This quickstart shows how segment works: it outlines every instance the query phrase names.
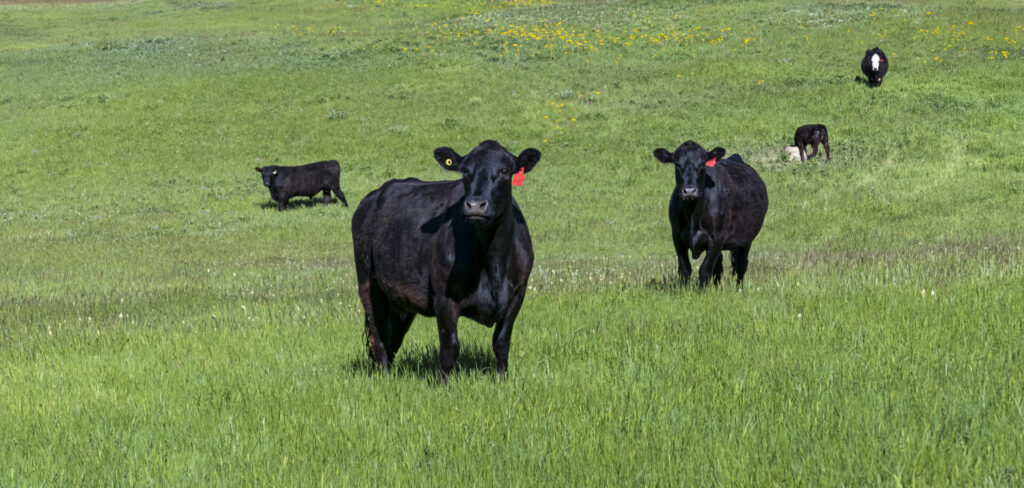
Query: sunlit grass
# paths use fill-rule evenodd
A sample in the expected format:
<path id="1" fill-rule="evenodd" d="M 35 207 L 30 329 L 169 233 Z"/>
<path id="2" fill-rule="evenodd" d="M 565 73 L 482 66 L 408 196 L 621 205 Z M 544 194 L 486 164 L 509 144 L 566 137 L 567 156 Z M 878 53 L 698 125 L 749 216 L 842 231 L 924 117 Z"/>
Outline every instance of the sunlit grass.
<path id="1" fill-rule="evenodd" d="M 971 8 L 948 2 L 738 3 L 448 0 L 425 2 L 355 0 L 346 2 L 114 2 L 59 5 L 0 5 L 0 170 L 0 485 L 441 485 L 542 485 L 1020 485 L 1024 468 L 1022 372 L 1024 199 L 1022 188 L 1021 7 L 990 2 Z M 437 333 L 432 319 L 418 318 L 389 376 L 368 367 L 351 255 L 350 208 L 303 202 L 279 214 L 252 167 L 339 159 L 343 188 L 353 205 L 388 178 L 446 179 L 430 155 L 440 145 L 463 151 L 493 137 L 514 151 L 536 146 L 543 158 L 515 194 L 531 229 L 537 260 L 513 339 L 508 380 L 496 382 L 488 328 L 461 320 L 462 355 L 450 386 L 436 383 Z M 767 181 L 770 203 L 764 230 L 754 243 L 744 289 L 726 285 L 704 292 L 678 287 L 666 208 L 674 176 L 651 152 L 690 139 L 741 154 Z M 833 161 L 788 162 L 781 149 L 805 122 L 830 126 Z M 857 82 L 863 50 L 879 45 L 892 59 L 884 87 L 872 90 Z"/>

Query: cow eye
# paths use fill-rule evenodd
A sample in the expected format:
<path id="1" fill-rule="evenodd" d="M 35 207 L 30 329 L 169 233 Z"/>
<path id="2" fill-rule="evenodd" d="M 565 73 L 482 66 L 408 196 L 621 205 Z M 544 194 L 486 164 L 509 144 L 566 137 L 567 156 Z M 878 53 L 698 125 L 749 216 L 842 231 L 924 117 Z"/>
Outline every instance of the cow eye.
<path id="1" fill-rule="evenodd" d="M 507 176 L 511 173 L 510 172 L 508 169 L 504 169 L 504 168 L 500 170 L 499 173 L 502 176 Z"/>

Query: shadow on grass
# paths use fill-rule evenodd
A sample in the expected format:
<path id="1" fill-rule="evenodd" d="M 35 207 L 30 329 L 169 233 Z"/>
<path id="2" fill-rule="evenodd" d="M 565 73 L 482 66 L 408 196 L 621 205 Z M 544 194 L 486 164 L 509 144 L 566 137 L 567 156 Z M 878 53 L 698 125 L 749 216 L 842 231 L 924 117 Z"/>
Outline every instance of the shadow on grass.
<path id="1" fill-rule="evenodd" d="M 439 380 L 438 347 L 419 347 L 414 349 L 400 349 L 390 370 L 390 375 L 414 376 L 426 380 L 435 381 Z M 474 345 L 463 345 L 450 376 L 456 378 L 465 373 L 495 374 L 495 359 L 493 353 L 490 349 Z M 349 367 L 353 374 L 374 375 L 383 373 L 382 369 L 375 365 L 366 353 L 364 353 L 350 362 Z"/>
<path id="2" fill-rule="evenodd" d="M 683 292 L 689 290 L 694 280 L 691 278 L 691 285 L 684 285 L 678 275 L 669 275 L 651 279 L 644 286 L 644 288 L 651 290 L 663 292 Z"/>
<path id="3" fill-rule="evenodd" d="M 285 211 L 296 208 L 306 208 L 323 205 L 322 197 L 310 199 L 305 198 L 291 199 L 285 208 Z M 278 203 L 272 200 L 270 200 L 258 205 L 260 208 L 267 209 L 277 209 Z M 339 199 L 333 198 L 328 205 L 333 205 L 342 203 Z"/>

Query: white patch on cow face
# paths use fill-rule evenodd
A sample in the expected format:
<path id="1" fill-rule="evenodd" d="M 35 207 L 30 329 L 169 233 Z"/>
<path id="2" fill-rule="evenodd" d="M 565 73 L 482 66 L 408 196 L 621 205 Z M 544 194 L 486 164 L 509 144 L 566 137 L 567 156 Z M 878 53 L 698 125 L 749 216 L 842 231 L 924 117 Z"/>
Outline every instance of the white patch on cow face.
<path id="1" fill-rule="evenodd" d="M 876 52 L 875 54 L 873 54 L 871 58 L 872 70 L 874 71 L 878 71 L 879 67 L 880 57 Z"/>

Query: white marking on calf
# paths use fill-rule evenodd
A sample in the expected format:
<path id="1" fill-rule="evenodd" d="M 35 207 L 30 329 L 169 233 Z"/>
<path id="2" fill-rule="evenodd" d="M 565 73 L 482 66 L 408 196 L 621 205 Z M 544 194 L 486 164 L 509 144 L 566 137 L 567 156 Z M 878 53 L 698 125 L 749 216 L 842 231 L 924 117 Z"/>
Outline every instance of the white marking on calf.
<path id="1" fill-rule="evenodd" d="M 798 146 L 792 146 L 786 145 L 784 149 L 790 161 L 795 161 L 800 160 L 800 154 Z"/>
<path id="2" fill-rule="evenodd" d="M 873 54 L 871 58 L 872 70 L 874 71 L 878 71 L 879 67 L 880 57 L 876 52 L 875 54 Z"/>

